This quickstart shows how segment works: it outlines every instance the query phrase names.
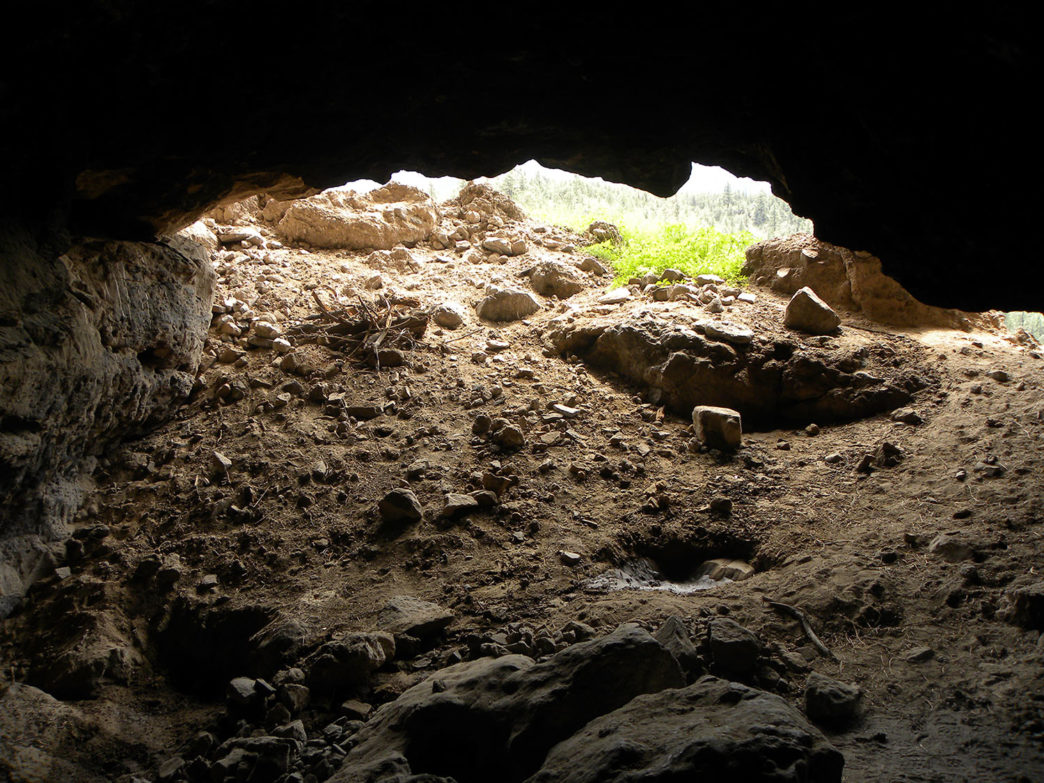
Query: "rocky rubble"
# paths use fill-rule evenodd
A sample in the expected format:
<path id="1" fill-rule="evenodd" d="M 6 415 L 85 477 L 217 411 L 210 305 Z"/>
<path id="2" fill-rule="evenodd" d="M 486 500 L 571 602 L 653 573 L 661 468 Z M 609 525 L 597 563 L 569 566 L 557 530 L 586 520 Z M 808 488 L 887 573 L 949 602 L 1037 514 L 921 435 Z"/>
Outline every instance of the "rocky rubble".
<path id="1" fill-rule="evenodd" d="M 547 335 L 552 353 L 579 356 L 594 367 L 611 370 L 645 391 L 650 401 L 684 414 L 699 406 L 714 406 L 736 410 L 755 428 L 787 423 L 847 421 L 891 410 L 910 402 L 913 393 L 925 387 L 929 379 L 889 363 L 889 348 L 880 345 L 871 351 L 861 347 L 846 354 L 818 352 L 817 346 L 781 338 L 757 339 L 751 331 L 726 323 L 697 320 L 685 325 L 650 315 L 625 318 L 604 318 L 557 326 Z"/>

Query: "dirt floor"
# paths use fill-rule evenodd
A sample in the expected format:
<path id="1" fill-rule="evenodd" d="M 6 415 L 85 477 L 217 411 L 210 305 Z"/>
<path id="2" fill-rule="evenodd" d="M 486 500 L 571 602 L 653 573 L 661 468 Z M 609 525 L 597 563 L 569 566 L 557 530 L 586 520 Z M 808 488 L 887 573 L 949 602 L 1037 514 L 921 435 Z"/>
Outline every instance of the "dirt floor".
<path id="1" fill-rule="evenodd" d="M 1039 582 L 1044 458 L 1044 364 L 1038 347 L 995 332 L 893 330 L 844 313 L 839 335 L 813 338 L 782 327 L 785 300 L 762 288 L 713 317 L 695 302 L 655 302 L 640 294 L 620 304 L 598 304 L 612 280 L 584 273 L 585 290 L 517 322 L 481 322 L 474 309 L 489 284 L 529 289 L 521 273 L 541 257 L 573 264 L 583 258 L 579 237 L 531 224 L 509 226 L 530 245 L 526 255 L 471 257 L 419 244 L 398 272 L 370 253 L 273 246 L 267 225 L 257 222 L 269 248 L 218 252 L 219 302 L 242 322 L 261 315 L 295 344 L 289 356 L 221 334 L 218 312 L 197 392 L 174 420 L 100 462 L 92 492 L 55 574 L 38 583 L 23 611 L 0 626 L 6 681 L 37 684 L 72 704 L 91 728 L 67 754 L 103 778 L 155 777 L 157 765 L 203 728 L 220 723 L 227 681 L 236 675 L 275 668 L 254 633 L 281 626 L 294 649 L 377 627 L 378 613 L 393 595 L 412 595 L 448 608 L 455 618 L 443 637 L 379 671 L 362 696 L 376 706 L 480 644 L 504 645 L 518 629 L 554 632 L 577 620 L 605 633 L 626 620 L 654 629 L 674 614 L 697 636 L 710 618 L 727 615 L 758 635 L 780 665 L 771 688 L 800 706 L 806 674 L 812 669 L 863 688 L 865 710 L 858 724 L 827 735 L 846 758 L 846 781 L 1044 780 L 1044 663 L 1039 618 L 1014 610 L 1014 590 Z M 610 372 L 549 350 L 548 334 L 558 325 L 642 314 L 680 325 L 715 320 L 750 326 L 758 341 L 782 340 L 825 357 L 865 353 L 922 379 L 905 424 L 885 413 L 847 423 L 747 432 L 734 456 L 695 447 L 691 421 L 645 401 L 642 390 Z M 702 591 L 600 590 L 588 580 L 642 558 L 679 583 L 713 556 L 749 561 L 754 576 Z M 408 326 L 389 330 L 383 367 L 369 366 L 343 325 L 373 316 L 373 335 L 399 318 Z M 394 488 L 411 488 L 425 510 L 422 521 L 391 525 L 377 507 Z M 465 323 L 455 330 L 429 323 L 422 337 L 408 331 L 409 315 L 449 302 L 458 304 Z M 516 449 L 473 431 L 481 415 L 518 427 L 526 442 Z M 484 490 L 478 510 L 443 518 L 446 495 Z M 765 599 L 802 608 L 831 657 L 820 654 L 798 622 Z M 899 449 L 893 465 L 863 461 L 885 441 Z M 321 726 L 330 716 L 318 711 L 305 721 Z"/>

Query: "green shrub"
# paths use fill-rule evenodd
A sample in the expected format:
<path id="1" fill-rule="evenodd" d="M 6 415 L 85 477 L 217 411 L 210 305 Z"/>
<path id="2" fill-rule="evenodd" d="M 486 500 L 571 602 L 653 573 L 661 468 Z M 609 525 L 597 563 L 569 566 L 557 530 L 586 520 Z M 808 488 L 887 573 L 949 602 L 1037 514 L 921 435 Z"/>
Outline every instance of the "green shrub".
<path id="1" fill-rule="evenodd" d="M 690 229 L 683 225 L 675 224 L 638 229 L 618 224 L 625 243 L 617 247 L 608 242 L 589 246 L 587 252 L 609 262 L 615 270 L 617 284 L 624 284 L 630 277 L 639 277 L 651 271 L 661 273 L 668 268 L 674 268 L 691 277 L 701 274 L 715 274 L 734 284 L 742 285 L 747 281 L 740 272 L 745 259 L 744 250 L 758 239 L 749 232 L 726 233 L 710 228 Z"/>

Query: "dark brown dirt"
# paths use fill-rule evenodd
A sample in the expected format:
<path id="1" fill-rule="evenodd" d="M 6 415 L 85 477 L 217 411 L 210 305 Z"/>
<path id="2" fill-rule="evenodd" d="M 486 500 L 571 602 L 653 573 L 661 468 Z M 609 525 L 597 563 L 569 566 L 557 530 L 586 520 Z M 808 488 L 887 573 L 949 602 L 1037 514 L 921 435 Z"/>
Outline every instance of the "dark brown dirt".
<path id="1" fill-rule="evenodd" d="M 840 425 L 749 433 L 735 456 L 693 449 L 691 423 L 647 403 L 614 374 L 546 353 L 546 334 L 556 323 L 646 313 L 678 323 L 708 320 L 699 305 L 634 299 L 618 307 L 595 304 L 610 280 L 588 277 L 589 289 L 524 321 L 499 325 L 479 322 L 473 310 L 486 284 L 527 286 L 516 274 L 544 255 L 576 261 L 576 254 L 540 247 L 541 238 L 580 239 L 512 224 L 531 243 L 527 256 L 468 264 L 452 252 L 414 248 L 418 272 L 382 272 L 384 289 L 366 290 L 367 253 L 270 250 L 270 264 L 244 257 L 221 263 L 218 301 L 237 296 L 256 313 L 278 312 L 284 333 L 317 320 L 316 293 L 330 309 L 400 300 L 402 313 L 452 300 L 461 304 L 467 322 L 456 332 L 434 326 L 405 349 L 405 366 L 377 369 L 319 343 L 296 347 L 311 372 L 287 374 L 271 349 L 248 350 L 235 364 L 208 363 L 195 396 L 173 422 L 106 459 L 95 474 L 96 489 L 78 519 L 83 554 L 69 558 L 70 576 L 53 575 L 37 585 L 23 611 L 0 627 L 5 678 L 48 685 L 47 665 L 69 649 L 124 648 L 138 658 L 106 672 L 96 690 L 74 706 L 136 748 L 136 763 L 147 770 L 217 715 L 228 677 L 273 667 L 248 639 L 273 618 L 297 621 L 303 646 L 358 630 L 373 630 L 379 610 L 392 595 L 411 594 L 451 608 L 457 617 L 442 643 L 377 675 L 370 701 L 387 700 L 438 666 L 472 634 L 496 632 L 518 623 L 553 629 L 578 619 L 604 632 L 627 620 L 655 627 L 672 614 L 698 629 L 711 617 L 728 614 L 795 662 L 776 689 L 800 704 L 806 667 L 863 687 L 868 705 L 863 723 L 830 738 L 847 758 L 847 781 L 1035 780 L 1044 777 L 1044 706 L 1040 633 L 1010 623 L 1010 589 L 1039 580 L 1044 414 L 1041 353 L 994 334 L 889 329 L 846 317 L 839 337 L 804 337 L 782 328 L 783 298 L 756 288 L 756 304 L 737 303 L 719 317 L 754 328 L 757 340 L 785 340 L 826 355 L 846 355 L 862 347 L 929 381 L 911 403 L 923 424 L 894 423 L 887 414 Z M 666 572 L 682 574 L 706 558 L 725 555 L 749 560 L 758 572 L 748 580 L 689 595 L 650 591 L 591 592 L 584 581 L 636 556 L 653 557 Z M 392 532 L 382 525 L 375 507 L 388 490 L 409 485 L 426 509 L 423 521 Z M 438 518 L 447 493 L 482 489 L 484 473 L 508 487 L 495 505 L 454 521 Z M 509 419 L 527 437 L 524 448 L 507 452 L 471 430 L 479 414 Z M 348 421 L 308 395 L 318 383 L 350 405 L 395 403 L 375 420 Z M 767 607 L 766 597 L 801 607 L 836 660 L 818 655 L 796 621 Z M 109 778 L 131 771 L 127 763 L 87 747 L 63 751 Z M 859 472 L 856 467 L 885 440 L 902 450 L 899 464 Z M 967 545 L 966 557 L 951 563 L 928 547 L 943 532 Z M 163 588 L 141 563 L 155 557 L 179 573 L 175 585 Z M 719 495 L 733 500 L 731 516 L 710 511 L 708 502 Z M 302 386 L 283 407 L 272 402 L 295 379 Z M 1006 469 L 996 478 L 974 468 L 994 459 Z M 555 418 L 554 403 L 580 409 L 574 419 Z M 231 403 L 214 396 L 225 384 L 244 395 Z M 408 466 L 427 460 L 424 476 L 406 479 Z M 932 649 L 920 663 L 905 658 L 918 646 Z M 563 564 L 562 550 L 581 554 L 579 565 Z M 1009 374 L 1003 383 L 985 375 L 996 368 Z M 229 469 L 214 465 L 214 451 L 231 461 Z M 217 574 L 217 587 L 201 585 L 207 574 Z M 225 347 L 214 328 L 212 350 Z"/>

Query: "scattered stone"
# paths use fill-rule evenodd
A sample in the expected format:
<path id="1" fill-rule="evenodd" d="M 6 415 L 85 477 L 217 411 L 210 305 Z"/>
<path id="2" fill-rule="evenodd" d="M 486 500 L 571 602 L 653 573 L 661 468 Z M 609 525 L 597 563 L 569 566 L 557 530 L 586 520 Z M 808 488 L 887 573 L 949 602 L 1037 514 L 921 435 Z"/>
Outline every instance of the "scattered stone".
<path id="1" fill-rule="evenodd" d="M 742 430 L 740 413 L 732 409 L 713 406 L 700 405 L 693 409 L 692 418 L 697 440 L 711 448 L 730 451 L 739 448 L 742 442 Z"/>
<path id="2" fill-rule="evenodd" d="M 1007 383 L 1011 380 L 1009 373 L 1001 369 L 993 369 L 985 373 L 987 376 L 999 383 Z"/>
<path id="3" fill-rule="evenodd" d="M 560 414 L 564 417 L 568 419 L 576 418 L 579 414 L 579 409 L 556 403 L 551 406 L 552 410 Z"/>
<path id="4" fill-rule="evenodd" d="M 491 236 L 483 240 L 482 245 L 483 249 L 492 253 L 497 253 L 504 256 L 512 256 L 524 254 L 526 250 L 525 243 L 503 237 Z"/>
<path id="5" fill-rule="evenodd" d="M 904 453 L 900 448 L 889 442 L 884 441 L 876 449 L 873 456 L 873 462 L 877 467 L 886 468 L 894 467 L 900 463 L 904 457 Z"/>
<path id="6" fill-rule="evenodd" d="M 597 299 L 598 304 L 610 305 L 620 304 L 632 298 L 632 295 L 629 289 L 625 287 L 620 287 L 611 290 Z"/>
<path id="7" fill-rule="evenodd" d="M 696 282 L 698 286 L 713 285 L 721 285 L 725 283 L 725 280 L 720 276 L 712 274 L 702 274 L 696 276 Z"/>
<path id="8" fill-rule="evenodd" d="M 401 367 L 407 364 L 406 354 L 402 351 L 394 348 L 382 348 L 377 351 L 376 358 L 377 364 L 382 367 Z"/>
<path id="9" fill-rule="evenodd" d="M 379 502 L 379 511 L 385 523 L 412 523 L 420 521 L 423 516 L 423 508 L 415 494 L 411 490 L 401 489 L 393 489 Z"/>
<path id="10" fill-rule="evenodd" d="M 479 316 L 484 319 L 497 322 L 515 321 L 529 316 L 539 311 L 541 306 L 531 293 L 517 289 L 496 289 L 480 302 L 476 309 Z"/>
<path id="11" fill-rule="evenodd" d="M 753 293 L 747 292 L 740 292 L 736 297 L 736 301 L 752 304 L 756 302 L 756 297 Z"/>
<path id="12" fill-rule="evenodd" d="M 828 464 L 837 464 L 842 462 L 844 457 L 839 453 L 835 452 L 825 456 L 824 461 Z"/>
<path id="13" fill-rule="evenodd" d="M 373 707 L 369 704 L 355 699 L 350 699 L 341 704 L 340 709 L 341 715 L 351 720 L 365 721 L 373 711 Z"/>
<path id="14" fill-rule="evenodd" d="M 279 702 L 285 706 L 292 715 L 296 715 L 308 706 L 310 699 L 310 689 L 306 686 L 299 683 L 286 682 L 282 684 L 278 687 L 276 696 Z"/>
<path id="15" fill-rule="evenodd" d="M 216 450 L 211 453 L 211 469 L 212 475 L 226 475 L 232 469 L 233 464 L 232 460 Z"/>
<path id="16" fill-rule="evenodd" d="M 691 678 L 702 670 L 702 662 L 683 620 L 677 616 L 671 616 L 666 619 L 658 631 L 654 634 L 654 638 L 676 659 L 684 672 Z"/>
<path id="17" fill-rule="evenodd" d="M 674 283 L 682 281 L 685 277 L 684 273 L 677 269 L 667 267 L 659 277 L 660 280 Z"/>
<path id="18" fill-rule="evenodd" d="M 733 503 L 730 498 L 722 496 L 718 496 L 711 499 L 709 506 L 712 512 L 727 516 L 731 514 L 733 507 Z"/>
<path id="19" fill-rule="evenodd" d="M 302 743 L 307 741 L 308 737 L 303 723 L 300 719 L 278 726 L 272 730 L 272 734 L 276 737 L 292 739 Z"/>
<path id="20" fill-rule="evenodd" d="M 560 299 L 566 299 L 583 290 L 585 286 L 575 268 L 557 261 L 543 261 L 535 266 L 530 273 L 530 283 L 536 292 L 544 296 L 554 296 Z"/>
<path id="21" fill-rule="evenodd" d="M 230 346 L 223 346 L 219 351 L 217 355 L 217 362 L 224 364 L 232 364 L 245 356 L 245 352 L 234 348 Z"/>
<path id="22" fill-rule="evenodd" d="M 512 425 L 508 425 L 495 430 L 492 435 L 492 440 L 503 449 L 510 450 L 516 450 L 524 447 L 526 441 L 524 436 L 520 429 Z"/>
<path id="23" fill-rule="evenodd" d="M 862 692 L 858 686 L 838 681 L 817 672 L 811 672 L 806 683 L 805 698 L 805 712 L 812 721 L 832 729 L 843 729 L 859 718 L 862 711 Z"/>
<path id="24" fill-rule="evenodd" d="M 928 552 L 936 555 L 951 563 L 971 559 L 974 554 L 973 548 L 967 543 L 955 535 L 949 534 L 940 534 L 929 543 Z"/>
<path id="25" fill-rule="evenodd" d="M 708 622 L 707 635 L 707 645 L 711 660 L 712 671 L 727 677 L 741 677 L 749 675 L 753 672 L 761 651 L 761 643 L 756 635 L 733 620 L 726 618 L 717 618 Z"/>
<path id="26" fill-rule="evenodd" d="M 922 417 L 911 408 L 906 407 L 896 409 L 893 413 L 891 417 L 893 421 L 899 422 L 911 425 L 918 425 L 924 422 Z"/>
<path id="27" fill-rule="evenodd" d="M 819 424 L 811 423 L 806 426 L 805 430 L 806 434 L 810 437 L 814 437 L 819 435 L 821 431 Z"/>
<path id="28" fill-rule="evenodd" d="M 219 579 L 217 574 L 206 574 L 197 585 L 197 592 L 201 593 L 207 593 L 216 590 L 219 585 Z"/>
<path id="29" fill-rule="evenodd" d="M 609 275 L 609 270 L 596 258 L 592 256 L 586 256 L 581 262 L 579 267 L 582 271 L 601 276 Z"/>
<path id="30" fill-rule="evenodd" d="M 255 680 L 247 677 L 237 677 L 230 680 L 227 690 L 226 696 L 229 703 L 236 706 L 243 707 L 252 705 L 257 700 L 257 693 L 255 687 Z"/>
<path id="31" fill-rule="evenodd" d="M 446 495 L 445 504 L 440 516 L 446 519 L 455 519 L 477 509 L 479 505 L 478 501 L 470 495 L 454 493 L 450 493 Z"/>
<path id="32" fill-rule="evenodd" d="M 733 581 L 742 581 L 754 575 L 755 571 L 753 567 L 744 561 L 725 558 L 714 558 L 701 564 L 696 573 L 698 577 L 708 577 L 715 580 L 729 579 Z"/>
<path id="33" fill-rule="evenodd" d="M 724 311 L 724 306 L 720 297 L 714 294 L 706 306 L 709 313 L 717 314 Z"/>
<path id="34" fill-rule="evenodd" d="M 446 629 L 454 620 L 454 613 L 434 603 L 411 596 L 401 595 L 391 598 L 378 615 L 377 625 L 379 629 L 398 635 L 406 635 L 421 639 L 437 635 Z"/>
<path id="35" fill-rule="evenodd" d="M 458 329 L 464 322 L 464 315 L 460 306 L 455 303 L 444 303 L 437 306 L 433 312 L 432 317 L 435 323 L 442 327 L 450 329 Z"/>
<path id="36" fill-rule="evenodd" d="M 1044 631 L 1044 582 L 1037 582 L 1032 584 L 1016 588 L 1011 592 L 1012 604 L 1011 620 L 1016 624 L 1030 630 Z"/>
<path id="37" fill-rule="evenodd" d="M 784 322 L 785 326 L 800 331 L 812 334 L 828 334 L 834 332 L 840 324 L 840 317 L 823 300 L 819 298 L 811 288 L 805 287 L 798 290 L 791 299 L 786 308 Z"/>
<path id="38" fill-rule="evenodd" d="M 748 328 L 725 322 L 718 323 L 712 322 L 706 322 L 702 324 L 704 332 L 709 338 L 729 343 L 733 345 L 742 346 L 750 345 L 754 337 L 754 332 Z"/>
<path id="39" fill-rule="evenodd" d="M 987 458 L 973 466 L 973 470 L 978 473 L 987 478 L 997 478 L 1003 476 L 1006 472 L 1006 467 L 995 460 L 995 458 Z M 986 461 L 992 459 L 994 461 Z"/>
<path id="40" fill-rule="evenodd" d="M 562 563 L 568 566 L 577 566 L 582 560 L 582 556 L 578 553 L 565 550 L 559 550 L 559 557 Z"/>
<path id="41" fill-rule="evenodd" d="M 479 435 L 483 435 L 490 431 L 492 421 L 491 417 L 485 414 L 479 414 L 474 420 L 472 426 L 472 434 Z"/>
<path id="42" fill-rule="evenodd" d="M 924 646 L 920 646 L 911 649 L 902 656 L 904 661 L 908 663 L 920 663 L 925 662 L 933 658 L 935 654 L 932 648 Z"/>
<path id="43" fill-rule="evenodd" d="M 362 633 L 351 633 L 340 639 L 325 643 L 305 659 L 304 664 L 308 671 L 307 680 L 313 698 L 331 699 L 336 698 L 358 688 L 367 682 L 371 674 L 385 664 L 394 654 L 394 640 L 386 634 Z"/>
<path id="44" fill-rule="evenodd" d="M 178 755 L 167 760 L 160 764 L 157 770 L 157 776 L 159 781 L 163 782 L 175 780 L 182 772 L 185 766 L 185 760 Z"/>
<path id="45" fill-rule="evenodd" d="M 360 421 L 365 421 L 374 419 L 382 415 L 383 410 L 380 406 L 373 404 L 358 404 L 347 406 L 345 410 L 348 416 Z"/>
<path id="46" fill-rule="evenodd" d="M 281 330 L 275 324 L 260 320 L 253 324 L 252 330 L 256 336 L 265 339 L 274 339 L 281 336 Z"/>

